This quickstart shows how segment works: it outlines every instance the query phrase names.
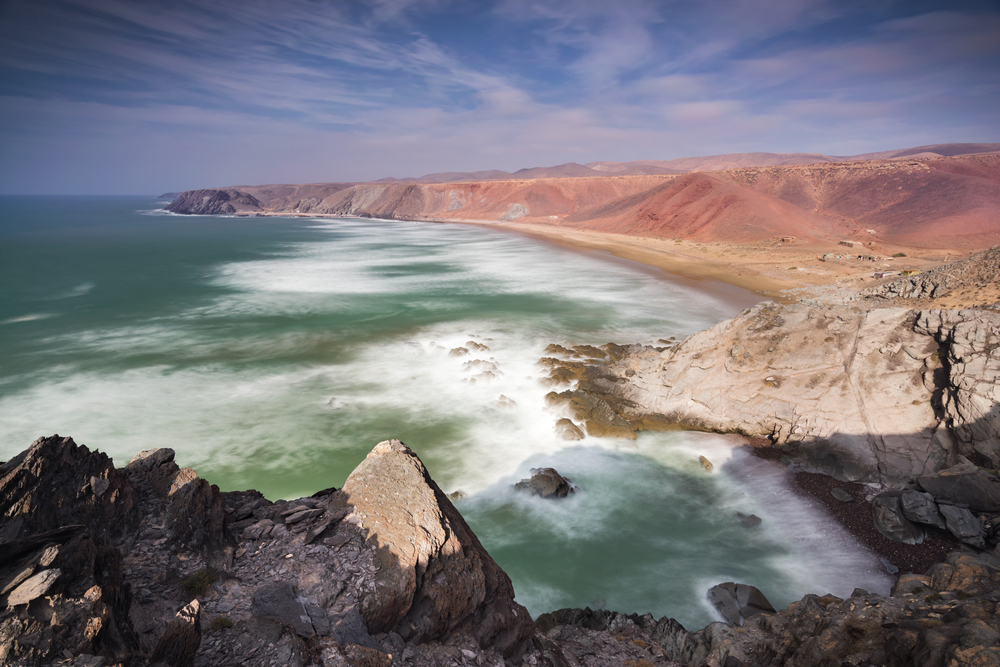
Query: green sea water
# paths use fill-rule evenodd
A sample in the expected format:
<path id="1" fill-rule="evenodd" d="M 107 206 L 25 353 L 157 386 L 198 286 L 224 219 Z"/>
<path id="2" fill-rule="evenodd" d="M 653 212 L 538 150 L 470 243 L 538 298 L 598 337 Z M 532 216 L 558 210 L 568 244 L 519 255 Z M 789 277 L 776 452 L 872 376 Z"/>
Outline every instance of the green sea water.
<path id="1" fill-rule="evenodd" d="M 442 489 L 468 493 L 457 505 L 491 554 L 512 577 L 519 600 L 534 614 L 565 606 L 598 606 L 673 616 L 691 628 L 715 619 L 703 596 L 709 585 L 731 580 L 756 584 L 779 606 L 810 592 L 848 594 L 856 585 L 878 591 L 888 586 L 867 557 L 814 508 L 793 496 L 781 469 L 741 454 L 727 437 L 697 433 L 642 433 L 637 441 L 597 439 L 566 443 L 552 429 L 558 415 L 545 408 L 538 360 L 547 344 L 647 343 L 687 335 L 730 316 L 757 300 L 751 294 L 723 286 L 682 280 L 598 253 L 576 251 L 490 227 L 355 219 L 268 219 L 164 214 L 161 201 L 138 197 L 0 197 L 0 458 L 9 458 L 40 436 L 58 433 L 111 454 L 121 466 L 140 450 L 171 446 L 179 459 L 225 490 L 255 488 L 271 498 L 295 497 L 340 484 L 380 439 L 398 438 L 417 451 Z M 581 487 L 575 496 L 558 504 L 513 494 L 510 485 L 538 466 L 554 466 Z M 737 510 L 764 518 L 761 528 L 748 531 L 734 518 Z M 700 468 L 700 454 L 717 463 L 714 475 Z"/>

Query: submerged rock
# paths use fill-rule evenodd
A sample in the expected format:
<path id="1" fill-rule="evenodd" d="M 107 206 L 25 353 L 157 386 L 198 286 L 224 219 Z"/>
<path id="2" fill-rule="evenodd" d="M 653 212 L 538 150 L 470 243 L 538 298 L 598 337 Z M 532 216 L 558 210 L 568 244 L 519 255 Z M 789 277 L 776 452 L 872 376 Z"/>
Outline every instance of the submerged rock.
<path id="1" fill-rule="evenodd" d="M 562 476 L 553 468 L 535 468 L 530 470 L 532 474 L 531 478 L 524 479 L 514 485 L 515 490 L 529 493 L 534 496 L 545 498 L 562 498 L 575 492 L 576 488 L 569 479 Z"/>
<path id="2" fill-rule="evenodd" d="M 584 439 L 586 436 L 582 429 L 571 420 L 567 418 L 561 418 L 556 422 L 555 427 L 556 432 L 565 440 L 572 440 L 572 441 Z"/>

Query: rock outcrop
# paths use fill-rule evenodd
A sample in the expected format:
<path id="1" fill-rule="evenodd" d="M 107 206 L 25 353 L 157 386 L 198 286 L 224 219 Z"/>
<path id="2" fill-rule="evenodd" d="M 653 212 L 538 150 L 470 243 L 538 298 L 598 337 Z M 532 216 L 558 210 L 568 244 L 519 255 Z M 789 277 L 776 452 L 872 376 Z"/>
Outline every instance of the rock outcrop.
<path id="1" fill-rule="evenodd" d="M 543 360 L 555 385 L 576 382 L 576 387 L 549 394 L 549 402 L 585 424 L 588 434 L 609 437 L 634 437 L 634 430 L 678 427 L 770 437 L 787 457 L 807 469 L 828 473 L 841 479 L 897 484 L 936 472 L 965 459 L 994 468 L 1000 467 L 1000 314 L 979 310 L 923 311 L 880 309 L 864 312 L 842 307 L 821 308 L 765 302 L 667 349 L 642 346 L 614 347 L 623 354 L 587 362 L 549 357 Z"/>
<path id="2" fill-rule="evenodd" d="M 206 189 L 187 191 L 181 193 L 164 209 L 173 213 L 203 215 L 212 215 L 257 212 L 262 211 L 263 207 L 258 199 L 249 193 L 232 188 Z"/>
<path id="3" fill-rule="evenodd" d="M 537 664 L 534 627 L 526 610 L 515 602 L 510 580 L 485 551 L 458 512 L 431 479 L 417 456 L 398 441 L 381 442 L 350 478 L 344 490 L 326 489 L 309 498 L 271 503 L 255 491 L 222 493 L 188 468 L 179 468 L 168 448 L 143 452 L 121 469 L 109 457 L 55 435 L 39 440 L 0 469 L 0 664 L 33 667 L 63 661 L 71 665 L 152 664 L 174 667 L 229 665 L 388 665 L 395 660 L 421 666 L 471 660 L 478 664 L 518 664 L 526 650 Z"/>
<path id="4" fill-rule="evenodd" d="M 367 543 L 376 550 L 374 560 L 377 571 L 372 587 L 361 596 L 360 611 L 370 632 L 395 632 L 405 640 L 421 642 L 467 633 L 483 647 L 492 646 L 508 657 L 519 660 L 533 631 L 528 611 L 514 602 L 514 591 L 509 578 L 492 560 L 453 505 L 428 474 L 420 459 L 397 439 L 380 443 L 347 479 L 342 491 L 345 506 L 353 508 L 346 521 L 355 521 L 367 534 Z"/>

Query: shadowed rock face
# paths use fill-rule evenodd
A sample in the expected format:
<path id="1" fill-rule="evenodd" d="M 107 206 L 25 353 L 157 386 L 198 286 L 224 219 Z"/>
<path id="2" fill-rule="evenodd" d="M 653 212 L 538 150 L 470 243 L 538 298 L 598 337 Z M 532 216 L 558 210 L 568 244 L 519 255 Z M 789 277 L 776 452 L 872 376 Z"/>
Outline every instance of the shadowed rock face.
<path id="1" fill-rule="evenodd" d="M 519 659 L 534 628 L 527 610 L 514 602 L 514 590 L 508 577 L 490 557 L 454 506 L 429 476 L 418 456 L 396 439 L 380 443 L 348 478 L 342 490 L 347 504 L 354 508 L 348 519 L 366 530 L 368 543 L 377 547 L 375 587 L 361 602 L 362 615 L 371 633 L 393 630 L 405 639 L 416 641 L 443 638 L 459 632 L 471 634 L 483 646 L 490 645 L 505 654 Z"/>

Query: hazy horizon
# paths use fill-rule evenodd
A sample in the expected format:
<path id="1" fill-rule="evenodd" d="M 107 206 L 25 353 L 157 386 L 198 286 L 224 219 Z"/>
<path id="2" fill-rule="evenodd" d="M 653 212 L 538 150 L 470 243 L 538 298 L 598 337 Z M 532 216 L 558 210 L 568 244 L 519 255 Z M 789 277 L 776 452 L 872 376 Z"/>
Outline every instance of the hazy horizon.
<path id="1" fill-rule="evenodd" d="M 850 155 L 939 143 L 999 141 L 995 121 L 1000 113 L 1000 7 L 992 0 L 861 3 L 823 0 L 767 4 L 738 0 L 697 3 L 635 1 L 618 3 L 501 0 L 487 3 L 401 0 L 323 4 L 295 0 L 277 5 L 259 2 L 171 3 L 66 0 L 44 4 L 12 0 L 0 4 L 0 139 L 5 147 L 0 164 L 0 194 L 149 194 L 240 184 L 330 182 L 415 177 L 435 172 L 521 169 L 571 162 L 653 160 L 742 152 L 811 153 Z"/>

